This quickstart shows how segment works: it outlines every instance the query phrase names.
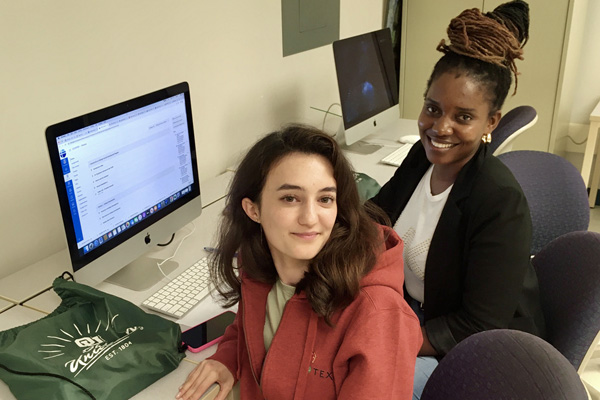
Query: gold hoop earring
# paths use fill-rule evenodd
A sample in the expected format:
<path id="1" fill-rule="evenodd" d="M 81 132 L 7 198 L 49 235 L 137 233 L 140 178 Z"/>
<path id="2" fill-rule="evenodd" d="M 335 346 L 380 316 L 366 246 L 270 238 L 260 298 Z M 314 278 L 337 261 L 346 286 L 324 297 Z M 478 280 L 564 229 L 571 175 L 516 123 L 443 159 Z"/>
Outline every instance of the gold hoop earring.
<path id="1" fill-rule="evenodd" d="M 491 133 L 487 133 L 482 136 L 482 142 L 485 143 L 491 143 L 492 137 Z"/>

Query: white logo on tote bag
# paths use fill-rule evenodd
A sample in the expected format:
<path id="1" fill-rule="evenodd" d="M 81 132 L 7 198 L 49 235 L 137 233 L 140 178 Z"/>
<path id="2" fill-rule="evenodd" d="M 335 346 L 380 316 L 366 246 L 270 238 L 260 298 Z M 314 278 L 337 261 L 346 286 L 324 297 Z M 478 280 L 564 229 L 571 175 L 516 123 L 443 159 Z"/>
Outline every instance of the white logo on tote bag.
<path id="1" fill-rule="evenodd" d="M 101 319 L 93 330 L 88 323 L 85 327 L 79 327 L 75 324 L 73 324 L 74 331 L 69 332 L 64 329 L 60 329 L 61 334 L 54 336 L 46 336 L 55 342 L 51 343 L 41 344 L 41 349 L 37 351 L 44 355 L 44 359 L 50 359 L 67 355 L 69 357 L 78 356 L 75 358 L 71 359 L 64 364 L 75 377 L 85 370 L 89 370 L 98 361 L 104 359 L 108 361 L 122 351 L 127 349 L 132 343 L 129 339 L 131 334 L 138 330 L 142 330 L 143 326 L 136 326 L 127 328 L 124 335 L 117 339 L 111 342 L 107 342 L 102 336 L 102 332 L 108 332 L 111 326 L 114 326 L 114 320 L 118 317 L 118 313 L 109 320 L 107 318 L 105 329 Z"/>

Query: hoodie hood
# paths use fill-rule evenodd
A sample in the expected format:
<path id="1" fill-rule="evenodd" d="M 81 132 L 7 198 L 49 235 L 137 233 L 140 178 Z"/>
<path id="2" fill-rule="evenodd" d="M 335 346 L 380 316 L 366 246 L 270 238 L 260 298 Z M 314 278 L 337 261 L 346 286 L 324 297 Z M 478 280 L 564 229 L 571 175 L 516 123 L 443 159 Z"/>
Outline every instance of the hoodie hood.
<path id="1" fill-rule="evenodd" d="M 376 263 L 372 270 L 361 280 L 361 288 L 365 288 L 369 286 L 384 286 L 389 287 L 403 296 L 404 271 L 403 262 L 403 242 L 396 232 L 390 227 L 379 225 L 380 234 L 382 243 Z"/>

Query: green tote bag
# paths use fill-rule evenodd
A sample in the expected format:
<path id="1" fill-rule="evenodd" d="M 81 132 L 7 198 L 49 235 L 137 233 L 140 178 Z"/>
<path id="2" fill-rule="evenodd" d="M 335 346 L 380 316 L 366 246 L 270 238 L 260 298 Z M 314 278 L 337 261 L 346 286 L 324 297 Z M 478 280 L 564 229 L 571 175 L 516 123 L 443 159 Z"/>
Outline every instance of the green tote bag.
<path id="1" fill-rule="evenodd" d="M 148 314 L 132 303 L 81 284 L 57 277 L 52 286 L 62 300 L 60 306 L 48 316 L 23 326 L 0 332 L 0 377 L 18 399 L 109 399 L 113 400 L 128 399 L 177 367 L 184 356 L 179 325 L 156 315 Z"/>

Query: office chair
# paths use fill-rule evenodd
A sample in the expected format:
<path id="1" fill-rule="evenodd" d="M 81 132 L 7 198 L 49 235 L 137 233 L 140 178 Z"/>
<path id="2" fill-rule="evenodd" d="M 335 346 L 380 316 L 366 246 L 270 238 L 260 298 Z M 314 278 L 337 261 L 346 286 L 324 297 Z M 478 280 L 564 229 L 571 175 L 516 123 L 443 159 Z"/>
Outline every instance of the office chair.
<path id="1" fill-rule="evenodd" d="M 575 370 L 566 358 L 551 345 L 539 337 L 520 331 L 505 329 L 498 329 L 481 332 L 473 335 L 462 341 L 443 358 L 430 377 L 421 396 L 421 400 L 499 400 L 503 399 L 520 400 L 542 399 L 547 400 L 571 400 L 588 399 L 587 392 Z"/>
<path id="2" fill-rule="evenodd" d="M 567 358 L 581 376 L 600 339 L 600 233 L 585 231 L 567 233 L 550 243 L 533 258 L 533 264 L 538 277 L 542 309 L 546 324 L 546 339 Z"/>
<path id="3" fill-rule="evenodd" d="M 565 233 L 588 229 L 590 214 L 586 187 L 578 170 L 566 160 L 554 154 L 537 151 L 514 151 L 500 154 L 498 158 L 509 168 L 522 188 L 528 202 L 531 214 L 533 233 L 531 254 L 535 255 L 547 244 Z"/>
<path id="4" fill-rule="evenodd" d="M 496 156 L 504 152 L 507 152 L 511 150 L 514 139 L 517 137 L 536 123 L 538 119 L 537 112 L 533 107 L 524 105 L 525 106 L 519 106 L 511 110 L 504 115 L 497 126 L 492 133 L 492 139 L 489 147 L 492 154 Z"/>

